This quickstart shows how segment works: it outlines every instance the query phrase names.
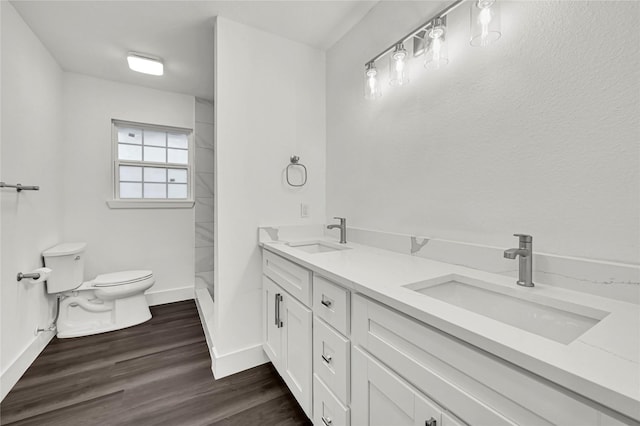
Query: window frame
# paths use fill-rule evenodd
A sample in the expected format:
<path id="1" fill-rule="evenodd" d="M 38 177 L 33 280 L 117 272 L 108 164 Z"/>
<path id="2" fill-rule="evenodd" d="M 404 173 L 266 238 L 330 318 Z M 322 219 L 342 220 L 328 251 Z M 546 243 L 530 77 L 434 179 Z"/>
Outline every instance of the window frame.
<path id="1" fill-rule="evenodd" d="M 111 123 L 111 199 L 106 201 L 110 208 L 191 208 L 195 205 L 194 194 L 195 158 L 193 138 L 193 129 L 129 121 L 112 118 Z M 132 160 L 120 160 L 118 152 L 118 127 L 130 127 L 145 130 L 187 134 L 187 142 L 188 160 L 187 164 L 151 162 Z M 139 167 L 158 167 L 164 169 L 187 169 L 187 199 L 158 198 L 120 198 L 120 188 L 119 169 L 120 165 Z M 144 149 L 143 140 L 139 146 Z"/>

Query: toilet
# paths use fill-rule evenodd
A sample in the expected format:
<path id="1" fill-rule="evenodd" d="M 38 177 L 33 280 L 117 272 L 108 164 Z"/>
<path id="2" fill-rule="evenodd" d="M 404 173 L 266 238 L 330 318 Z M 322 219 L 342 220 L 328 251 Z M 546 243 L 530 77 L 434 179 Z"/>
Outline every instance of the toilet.
<path id="1" fill-rule="evenodd" d="M 151 315 L 144 293 L 148 289 L 156 282 L 151 270 L 137 270 L 116 272 L 99 275 L 92 280 L 84 281 L 84 253 L 87 243 L 63 243 L 46 250 L 42 253 L 46 267 L 52 270 L 46 285 L 48 294 L 57 294 L 59 298 L 58 315 L 56 323 L 57 338 L 69 338 L 96 334 L 121 329 L 142 323 L 150 319 Z"/>

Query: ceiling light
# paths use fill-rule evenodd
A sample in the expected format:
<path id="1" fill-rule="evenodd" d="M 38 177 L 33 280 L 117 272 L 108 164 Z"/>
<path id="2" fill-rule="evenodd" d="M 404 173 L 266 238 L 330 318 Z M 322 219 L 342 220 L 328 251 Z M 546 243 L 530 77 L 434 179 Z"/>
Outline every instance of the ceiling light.
<path id="1" fill-rule="evenodd" d="M 499 39 L 501 35 L 499 4 L 496 0 L 478 0 L 471 2 L 471 27 L 470 44 L 473 46 L 485 47 Z"/>
<path id="2" fill-rule="evenodd" d="M 425 68 L 430 69 L 439 69 L 448 63 L 448 58 L 446 30 L 446 17 L 437 17 L 433 22 L 431 26 L 426 33 L 426 47 L 424 63 Z"/>
<path id="3" fill-rule="evenodd" d="M 130 69 L 138 72 L 153 75 L 159 76 L 163 75 L 163 63 L 160 58 L 149 55 L 132 52 L 129 52 L 127 58 L 128 64 Z"/>
<path id="4" fill-rule="evenodd" d="M 372 100 L 377 98 L 381 96 L 380 81 L 379 83 L 378 73 L 374 62 L 373 61 L 366 64 L 365 71 L 365 78 L 364 85 L 365 99 Z"/>
<path id="5" fill-rule="evenodd" d="M 389 83 L 393 86 L 401 86 L 406 84 L 410 81 L 407 76 L 407 64 L 408 54 L 404 47 L 403 43 L 398 43 L 390 57 L 389 66 L 390 79 Z"/>

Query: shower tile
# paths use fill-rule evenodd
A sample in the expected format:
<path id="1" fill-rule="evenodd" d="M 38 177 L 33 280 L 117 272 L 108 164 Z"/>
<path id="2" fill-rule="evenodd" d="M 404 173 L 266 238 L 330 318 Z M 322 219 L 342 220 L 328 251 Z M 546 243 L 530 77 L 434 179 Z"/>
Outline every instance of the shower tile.
<path id="1" fill-rule="evenodd" d="M 214 215 L 213 198 L 196 198 L 195 207 L 195 223 L 206 222 L 212 222 L 214 219 Z"/>
<path id="2" fill-rule="evenodd" d="M 196 173 L 195 180 L 195 197 L 206 197 L 211 198 L 214 194 L 214 173 Z"/>
<path id="3" fill-rule="evenodd" d="M 214 245 L 214 222 L 197 222 L 195 225 L 195 247 L 208 247 Z"/>
<path id="4" fill-rule="evenodd" d="M 214 267 L 214 251 L 213 247 L 197 247 L 195 250 L 195 272 L 197 273 L 209 271 L 212 271 Z"/>
<path id="5" fill-rule="evenodd" d="M 197 147 L 195 153 L 195 167 L 196 172 L 214 173 L 214 153 L 213 149 Z"/>
<path id="6" fill-rule="evenodd" d="M 195 135 L 196 147 L 214 149 L 214 127 L 212 124 L 204 123 L 196 123 L 195 128 Z"/>

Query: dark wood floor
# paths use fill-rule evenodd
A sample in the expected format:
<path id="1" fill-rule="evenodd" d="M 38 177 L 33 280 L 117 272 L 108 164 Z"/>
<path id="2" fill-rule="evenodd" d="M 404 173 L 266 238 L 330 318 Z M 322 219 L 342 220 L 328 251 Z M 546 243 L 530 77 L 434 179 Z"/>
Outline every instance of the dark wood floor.
<path id="1" fill-rule="evenodd" d="M 71 339 L 54 339 L 45 349 L 0 405 L 0 423 L 4 425 L 166 425 L 298 425 L 310 423 L 270 363 L 215 381 L 211 372 L 209 354 L 194 302 L 188 301 L 152 307 L 153 318 L 144 324 L 113 332 Z"/>

